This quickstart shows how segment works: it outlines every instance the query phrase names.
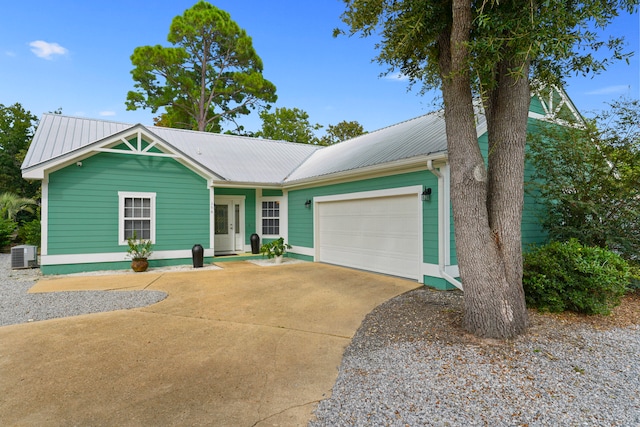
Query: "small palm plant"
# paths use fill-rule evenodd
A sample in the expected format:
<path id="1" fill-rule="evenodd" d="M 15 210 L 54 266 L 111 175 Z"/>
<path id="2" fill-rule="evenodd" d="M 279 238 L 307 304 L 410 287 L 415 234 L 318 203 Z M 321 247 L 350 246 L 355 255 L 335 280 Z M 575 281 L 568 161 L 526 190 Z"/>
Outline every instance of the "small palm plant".
<path id="1" fill-rule="evenodd" d="M 293 247 L 289 244 L 284 242 L 284 238 L 280 236 L 280 238 L 268 243 L 265 243 L 261 246 L 260 251 L 263 256 L 266 255 L 270 259 L 276 257 L 280 257 L 285 254 L 287 249 L 291 249 Z"/>
<path id="2" fill-rule="evenodd" d="M 127 239 L 128 246 L 127 255 L 132 261 L 131 266 L 134 271 L 139 272 L 146 271 L 148 267 L 148 262 L 147 258 L 152 254 L 152 244 L 151 240 L 138 239 L 135 230 L 133 235 Z"/>
<path id="3" fill-rule="evenodd" d="M 133 260 L 137 260 L 146 259 L 152 254 L 152 244 L 151 240 L 138 239 L 135 230 L 133 234 L 127 241 L 129 248 L 127 251 L 127 256 Z"/>

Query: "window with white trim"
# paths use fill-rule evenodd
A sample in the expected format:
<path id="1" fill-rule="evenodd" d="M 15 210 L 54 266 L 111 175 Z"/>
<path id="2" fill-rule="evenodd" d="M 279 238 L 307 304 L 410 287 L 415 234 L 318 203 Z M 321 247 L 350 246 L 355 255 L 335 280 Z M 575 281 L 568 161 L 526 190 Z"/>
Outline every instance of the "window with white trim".
<path id="1" fill-rule="evenodd" d="M 119 240 L 120 244 L 126 244 L 128 238 L 133 237 L 134 232 L 138 239 L 150 240 L 155 244 L 155 209 L 156 193 L 128 192 L 119 192 Z"/>
<path id="2" fill-rule="evenodd" d="M 280 201 L 262 201 L 262 235 L 280 235 Z"/>

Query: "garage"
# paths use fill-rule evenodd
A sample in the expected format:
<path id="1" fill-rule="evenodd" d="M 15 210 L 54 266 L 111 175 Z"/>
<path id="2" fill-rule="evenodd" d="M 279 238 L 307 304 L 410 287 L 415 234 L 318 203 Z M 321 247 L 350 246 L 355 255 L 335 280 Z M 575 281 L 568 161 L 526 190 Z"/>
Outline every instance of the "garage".
<path id="1" fill-rule="evenodd" d="M 422 229 L 420 196 L 415 192 L 411 194 L 374 196 L 382 192 L 360 193 L 357 198 L 342 195 L 335 200 L 320 198 L 316 202 L 316 259 L 322 262 L 414 279 L 418 280 L 422 255 L 421 244 Z"/>

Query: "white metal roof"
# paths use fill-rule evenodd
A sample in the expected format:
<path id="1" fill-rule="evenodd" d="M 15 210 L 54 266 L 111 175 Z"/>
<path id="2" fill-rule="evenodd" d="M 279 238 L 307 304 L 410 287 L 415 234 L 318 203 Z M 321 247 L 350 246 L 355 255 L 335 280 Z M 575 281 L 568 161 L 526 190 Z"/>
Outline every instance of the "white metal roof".
<path id="1" fill-rule="evenodd" d="M 107 121 L 65 116 L 56 114 L 44 114 L 39 121 L 38 127 L 22 165 L 22 170 L 27 169 L 56 158 L 126 129 L 131 128 L 131 124 L 112 122 Z"/>
<path id="2" fill-rule="evenodd" d="M 188 159 L 227 181 L 241 183 L 280 184 L 289 173 L 320 147 L 311 145 L 194 131 L 157 127 L 126 124 L 49 114 L 43 114 L 22 166 L 24 172 L 63 157 L 67 158 L 75 152 L 104 140 L 120 132 L 140 126 L 153 136 L 160 138 L 164 143 L 185 155 Z"/>
<path id="3" fill-rule="evenodd" d="M 291 171 L 303 162 L 315 151 L 321 147 L 311 145 L 212 133 L 183 130 L 169 128 L 149 127 L 150 131 L 194 160 L 228 181 L 242 183 L 280 184 Z"/>
<path id="4" fill-rule="evenodd" d="M 446 152 L 447 147 L 444 116 L 440 113 L 431 113 L 354 138 L 314 152 L 311 157 L 293 172 L 285 181 L 290 182 L 296 181 L 383 164 L 411 158 Z"/>
<path id="5" fill-rule="evenodd" d="M 212 177 L 222 177 L 225 181 L 242 184 L 282 184 L 308 181 L 333 174 L 378 166 L 414 158 L 418 159 L 439 154 L 444 155 L 447 148 L 444 118 L 441 113 L 431 113 L 328 147 L 320 147 L 311 145 L 194 131 L 128 124 L 50 114 L 43 115 L 22 166 L 23 172 L 40 168 L 47 168 L 59 159 L 68 159 L 82 150 L 134 127 L 145 129 L 164 143 L 182 154 L 187 162 L 191 162 L 211 172 Z M 479 123 L 479 131 L 484 123 Z"/>

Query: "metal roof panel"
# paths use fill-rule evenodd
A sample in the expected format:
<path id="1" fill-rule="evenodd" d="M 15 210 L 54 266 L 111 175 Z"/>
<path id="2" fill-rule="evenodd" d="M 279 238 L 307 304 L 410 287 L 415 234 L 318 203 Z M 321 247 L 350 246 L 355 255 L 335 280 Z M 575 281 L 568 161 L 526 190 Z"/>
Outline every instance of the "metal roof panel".
<path id="1" fill-rule="evenodd" d="M 434 153 L 445 152 L 447 148 L 444 118 L 441 112 L 421 116 L 395 125 L 345 141 L 315 152 L 309 159 L 289 176 L 286 181 L 290 182 L 377 165 Z"/>
<path id="2" fill-rule="evenodd" d="M 65 154 L 131 127 L 133 126 L 128 124 L 50 114 L 44 114 L 41 118 L 30 146 L 22 165 L 22 169 L 27 169 Z"/>

